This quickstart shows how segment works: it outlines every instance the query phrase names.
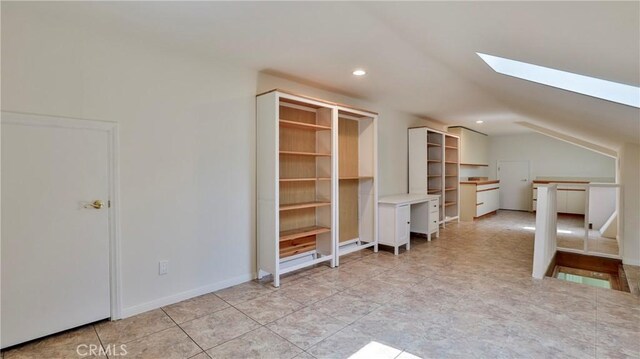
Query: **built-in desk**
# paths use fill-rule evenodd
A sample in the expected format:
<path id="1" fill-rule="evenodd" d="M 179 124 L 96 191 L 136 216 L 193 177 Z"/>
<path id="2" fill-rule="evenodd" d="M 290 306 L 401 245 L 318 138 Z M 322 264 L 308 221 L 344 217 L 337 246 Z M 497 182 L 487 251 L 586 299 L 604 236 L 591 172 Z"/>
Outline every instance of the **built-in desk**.
<path id="1" fill-rule="evenodd" d="M 439 195 L 415 194 L 402 194 L 383 197 L 379 199 L 379 236 L 378 240 L 380 244 L 392 246 L 396 255 L 400 246 L 405 245 L 408 251 L 410 248 L 410 233 L 413 232 L 423 234 L 427 236 L 428 241 L 431 241 L 431 234 L 439 235 Z"/>

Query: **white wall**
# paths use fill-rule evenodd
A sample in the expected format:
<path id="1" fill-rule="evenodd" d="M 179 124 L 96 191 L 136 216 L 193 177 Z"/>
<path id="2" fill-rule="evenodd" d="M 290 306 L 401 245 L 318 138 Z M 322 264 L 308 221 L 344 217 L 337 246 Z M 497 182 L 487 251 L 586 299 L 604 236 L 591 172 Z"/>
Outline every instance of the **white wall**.
<path id="1" fill-rule="evenodd" d="M 314 89 L 219 61 L 202 58 L 130 38 L 92 33 L 90 29 L 73 29 L 52 19 L 29 12 L 25 6 L 11 6 L 4 3 L 2 7 L 2 110 L 118 122 L 120 126 L 122 273 L 124 315 L 129 315 L 244 281 L 253 277 L 255 270 L 255 95 L 258 91 L 277 87 L 364 107 L 380 113 L 379 144 L 380 195 L 407 192 L 407 126 L 428 125 L 425 121 L 387 108 Z M 158 261 L 162 259 L 169 260 L 169 275 L 157 276 Z"/>
<path id="2" fill-rule="evenodd" d="M 464 179 L 468 178 L 469 177 L 490 177 L 490 172 L 489 167 L 479 166 L 460 166 L 460 177 Z"/>
<path id="3" fill-rule="evenodd" d="M 122 38 L 114 38 L 68 28 L 61 24 L 8 8 L 2 5 L 2 110 L 118 122 L 120 126 L 120 165 L 123 305 L 125 314 L 161 304 L 158 300 L 189 291 L 201 291 L 251 279 L 254 269 L 254 214 L 255 110 L 254 99 L 257 74 L 253 71 L 198 59 Z M 158 276 L 157 268 L 160 259 L 169 259 L 169 275 Z"/>
<path id="4" fill-rule="evenodd" d="M 622 230 L 623 260 L 624 264 L 640 265 L 640 145 L 628 143 L 622 146 L 620 153 L 620 183 L 623 188 L 623 217 L 619 224 Z"/>
<path id="5" fill-rule="evenodd" d="M 496 136 L 489 136 L 490 148 L 489 154 L 490 160 L 488 176 L 495 180 L 497 175 L 496 168 L 497 161 L 504 160 L 530 160 L 531 179 L 538 177 L 571 177 L 609 179 L 612 183 L 616 176 L 615 159 L 585 149 L 577 146 L 536 133 Z"/>

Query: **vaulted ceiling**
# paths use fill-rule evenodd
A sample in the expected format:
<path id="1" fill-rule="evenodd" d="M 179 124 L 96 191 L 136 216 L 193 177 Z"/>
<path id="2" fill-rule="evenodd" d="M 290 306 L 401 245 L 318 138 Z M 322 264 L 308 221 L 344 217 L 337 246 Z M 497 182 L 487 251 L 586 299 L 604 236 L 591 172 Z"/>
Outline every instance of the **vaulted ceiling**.
<path id="1" fill-rule="evenodd" d="M 523 121 L 581 138 L 608 148 L 617 149 L 622 142 L 640 143 L 640 109 L 630 107 L 497 74 L 490 69 L 475 53 L 481 52 L 635 86 L 640 86 L 640 2 L 572 2 L 276 2 L 77 2 L 20 4 L 46 16 L 55 17 L 72 25 L 141 39 L 195 54 L 231 61 L 262 71 L 281 74 L 313 83 L 353 96 L 390 105 L 400 110 L 441 121 L 451 125 L 463 125 L 491 134 L 518 132 L 526 128 L 515 123 Z M 369 73 L 360 79 L 352 76 L 351 71 L 358 67 L 365 68 Z M 483 120 L 485 124 L 477 125 L 475 120 Z"/>

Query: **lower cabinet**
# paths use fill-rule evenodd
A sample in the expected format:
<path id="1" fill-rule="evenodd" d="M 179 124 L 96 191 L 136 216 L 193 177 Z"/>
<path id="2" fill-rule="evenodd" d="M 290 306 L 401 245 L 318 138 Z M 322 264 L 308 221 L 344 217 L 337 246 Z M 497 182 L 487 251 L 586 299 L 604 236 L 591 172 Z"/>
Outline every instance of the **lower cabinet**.
<path id="1" fill-rule="evenodd" d="M 398 255 L 398 247 L 405 245 L 407 249 L 409 249 L 410 243 L 410 220 L 411 216 L 410 209 L 410 205 L 405 205 L 393 206 L 381 205 L 379 209 L 379 237 L 378 244 L 393 246 L 395 254 Z"/>
<path id="2" fill-rule="evenodd" d="M 494 183 L 484 184 L 478 184 L 471 182 L 462 182 L 461 201 L 461 220 L 466 221 L 472 221 L 474 219 L 493 212 L 498 211 L 500 202 L 499 199 L 499 183 L 496 181 L 491 181 Z"/>
<path id="3" fill-rule="evenodd" d="M 583 215 L 585 214 L 586 198 L 587 193 L 585 189 L 575 186 L 571 187 L 568 185 L 559 185 L 557 189 L 557 212 L 567 214 L 576 214 Z M 537 204 L 537 186 L 534 185 L 533 192 L 532 210 L 535 211 Z"/>

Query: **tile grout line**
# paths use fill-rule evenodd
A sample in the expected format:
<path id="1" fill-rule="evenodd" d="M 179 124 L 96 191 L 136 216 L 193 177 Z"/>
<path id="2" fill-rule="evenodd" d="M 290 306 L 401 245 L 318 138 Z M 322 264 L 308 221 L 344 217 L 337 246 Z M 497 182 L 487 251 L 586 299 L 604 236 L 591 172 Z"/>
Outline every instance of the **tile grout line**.
<path id="1" fill-rule="evenodd" d="M 200 348 L 201 352 L 205 353 L 208 357 L 208 355 L 204 349 L 188 334 L 162 307 L 160 309 L 164 312 L 179 329 L 199 348 Z"/>
<path id="2" fill-rule="evenodd" d="M 94 331 L 99 341 L 102 348 L 106 351 L 106 348 L 105 348 L 103 343 L 102 340 L 98 334 L 94 324 L 91 324 L 92 328 Z M 109 359 L 109 357 L 106 353 L 105 356 Z"/>
<path id="3" fill-rule="evenodd" d="M 287 297 L 288 299 L 292 300 L 297 303 L 298 303 L 304 306 L 303 307 L 297 310 L 282 317 L 265 324 L 264 325 L 258 322 L 250 316 L 234 306 L 229 303 L 233 308 L 237 310 L 241 313 L 249 318 L 259 324 L 261 328 L 264 328 L 275 334 L 277 336 L 289 343 L 295 347 L 298 348 L 304 352 L 304 349 L 298 346 L 267 327 L 267 325 L 281 319 L 308 307 L 303 304 L 296 301 Z M 246 333 L 248 333 L 256 330 L 260 328 L 257 328 L 253 330 L 248 332 Z M 254 298 L 256 299 L 260 298 L 259 296 L 258 298 Z"/>
<path id="4" fill-rule="evenodd" d="M 146 338 L 150 336 L 161 332 L 171 328 L 172 327 L 168 327 L 161 329 L 144 335 L 128 341 L 119 343 L 120 344 L 127 344 Z M 154 309 L 152 310 L 156 310 L 159 309 L 163 311 L 164 312 L 161 307 L 160 308 Z M 127 319 L 129 318 L 124 318 L 126 319 L 120 319 L 117 321 Z M 100 336 L 98 333 L 98 337 L 100 338 Z M 97 334 L 97 330 L 96 328 L 96 332 Z"/>

